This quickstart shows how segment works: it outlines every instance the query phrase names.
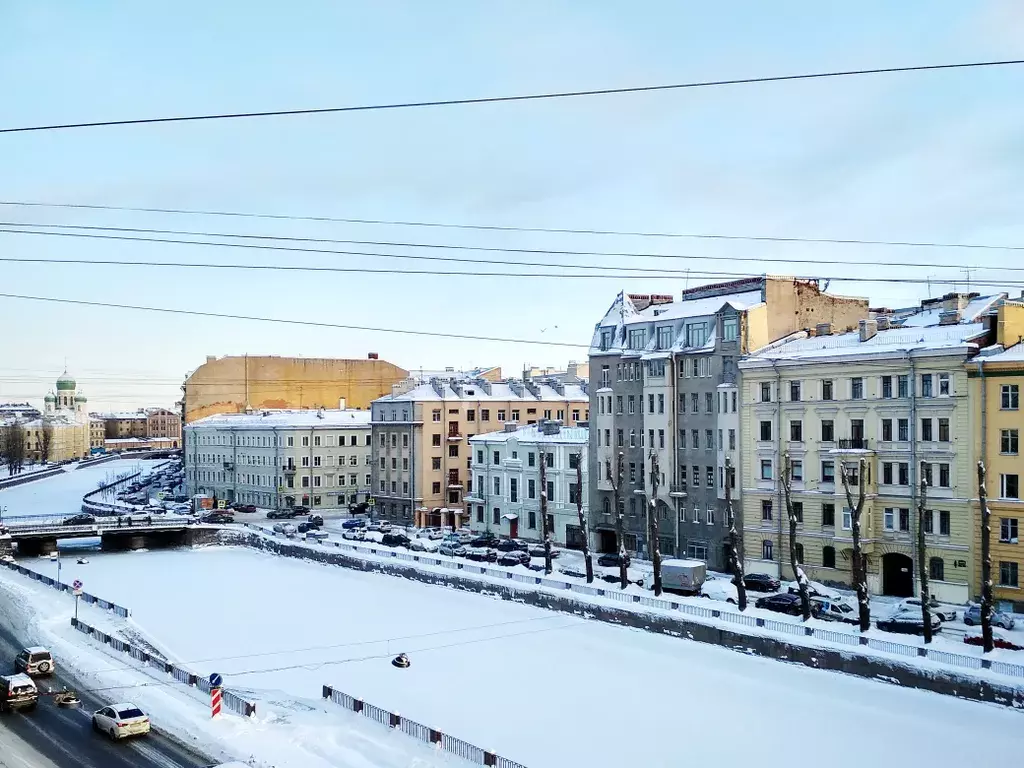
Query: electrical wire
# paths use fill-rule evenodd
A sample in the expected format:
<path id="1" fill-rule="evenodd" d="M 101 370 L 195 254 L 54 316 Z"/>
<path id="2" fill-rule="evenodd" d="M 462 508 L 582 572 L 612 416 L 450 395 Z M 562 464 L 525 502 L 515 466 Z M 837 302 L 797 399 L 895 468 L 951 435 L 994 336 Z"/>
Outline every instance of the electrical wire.
<path id="1" fill-rule="evenodd" d="M 948 249 L 1024 250 L 1024 245 L 1003 245 L 979 243 L 957 243 L 930 241 L 865 239 L 861 238 L 821 238 L 794 236 L 780 236 L 617 230 L 582 228 L 555 228 L 528 226 L 513 226 L 341 217 L 277 214 L 253 212 L 151 207 L 143 207 L 74 203 L 55 203 L 36 201 L 0 201 L 0 206 L 93 210 L 256 219 L 432 228 L 495 232 L 540 233 L 648 238 L 726 240 L 764 242 L 826 244 Z M 564 252 L 590 255 L 586 252 Z M 563 253 L 545 250 L 544 253 Z M 423 247 L 441 247 L 423 244 Z"/>
<path id="2" fill-rule="evenodd" d="M 990 60 L 940 64 L 830 71 L 810 73 L 699 81 L 654 85 L 553 92 L 519 95 L 404 102 L 332 107 L 223 113 L 147 118 L 122 119 L 0 128 L 0 133 L 21 133 L 84 128 L 207 121 L 265 117 L 297 116 L 464 105 L 504 103 L 657 92 L 677 90 L 792 81 L 827 79 L 858 76 L 918 72 L 928 72 L 1009 66 L 1024 64 L 1024 59 L 1012 60 Z"/>

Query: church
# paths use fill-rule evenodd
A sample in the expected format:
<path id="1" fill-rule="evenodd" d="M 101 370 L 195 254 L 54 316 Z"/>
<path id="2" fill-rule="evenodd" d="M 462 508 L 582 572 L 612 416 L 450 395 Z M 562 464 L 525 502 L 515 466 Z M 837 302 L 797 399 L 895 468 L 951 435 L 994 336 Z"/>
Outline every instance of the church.
<path id="1" fill-rule="evenodd" d="M 46 460 L 53 463 L 88 457 L 91 449 L 90 434 L 90 418 L 86 410 L 87 398 L 77 387 L 77 382 L 65 371 L 56 381 L 55 389 L 47 393 L 44 398 L 44 409 L 42 417 L 24 423 L 27 457 L 36 461 Z"/>

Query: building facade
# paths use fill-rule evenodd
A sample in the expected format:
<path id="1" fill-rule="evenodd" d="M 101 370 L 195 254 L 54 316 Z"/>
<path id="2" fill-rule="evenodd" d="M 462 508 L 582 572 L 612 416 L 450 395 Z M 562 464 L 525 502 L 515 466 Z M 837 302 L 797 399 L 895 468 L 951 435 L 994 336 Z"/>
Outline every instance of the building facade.
<path id="1" fill-rule="evenodd" d="M 106 448 L 106 424 L 105 420 L 91 415 L 89 419 L 89 446 L 91 454 L 103 453 Z"/>
<path id="2" fill-rule="evenodd" d="M 842 328 L 854 326 L 868 311 L 866 300 L 827 295 L 813 282 L 769 276 L 686 290 L 677 302 L 667 295 L 619 295 L 595 329 L 590 352 L 591 391 L 590 454 L 590 518 L 598 551 L 617 551 L 615 496 L 608 474 L 622 453 L 623 473 L 619 502 L 625 520 L 624 549 L 646 555 L 649 551 L 646 510 L 653 491 L 651 461 L 658 463 L 657 517 L 660 550 L 670 556 L 703 559 L 713 568 L 725 568 L 725 462 L 731 461 L 733 508 L 739 515 L 739 447 L 738 363 L 741 356 L 813 323 L 828 322 Z"/>
<path id="3" fill-rule="evenodd" d="M 54 388 L 44 396 L 44 410 L 39 418 L 21 421 L 25 434 L 27 458 L 37 462 L 63 462 L 88 457 L 90 453 L 90 424 L 86 410 L 87 398 L 77 387 L 77 382 L 65 371 L 57 380 Z"/>
<path id="4" fill-rule="evenodd" d="M 478 435 L 470 439 L 472 490 L 465 497 L 470 513 L 470 529 L 480 532 L 489 531 L 503 536 L 538 541 L 543 540 L 543 522 L 541 518 L 541 492 L 546 491 L 548 526 L 554 544 L 581 549 L 585 534 L 580 524 L 576 498 L 582 498 L 585 515 L 588 504 L 586 489 L 589 481 L 587 462 L 589 431 L 586 426 L 563 427 L 559 422 L 542 422 L 535 425 L 520 427 L 510 421 L 504 431 Z M 543 461 L 544 484 L 540 481 Z"/>
<path id="5" fill-rule="evenodd" d="M 1024 499 L 1021 482 L 1024 477 L 1024 463 L 1020 451 L 1020 439 L 1024 429 L 1024 413 L 1021 409 L 1024 390 L 1024 301 L 1004 302 L 989 319 L 996 343 L 965 364 L 969 380 L 975 460 L 983 462 L 987 470 L 986 486 L 990 519 L 990 545 L 992 568 L 993 597 L 1000 603 L 1007 603 L 1018 612 L 1024 611 L 1024 545 L 1020 536 L 1024 522 Z M 973 495 L 975 552 L 980 554 L 981 540 L 980 512 L 976 488 Z M 975 557 L 971 594 L 976 597 L 981 593 L 980 557 Z"/>
<path id="6" fill-rule="evenodd" d="M 954 294 L 923 303 L 915 313 L 882 313 L 860 322 L 857 332 L 833 334 L 827 325 L 799 334 L 750 355 L 740 363 L 744 546 L 747 572 L 764 572 L 791 579 L 789 520 L 781 476 L 788 466 L 797 525 L 797 557 L 811 580 L 851 584 L 852 516 L 841 474 L 846 467 L 855 504 L 858 495 L 856 474 L 862 461 L 865 469 L 866 496 L 861 521 L 863 551 L 867 559 L 869 592 L 908 597 L 918 590 L 917 564 L 922 557 L 927 563 L 932 594 L 942 601 L 964 602 L 969 598 L 973 559 L 971 412 L 964 361 L 985 345 L 988 332 L 981 318 L 1005 297 Z M 925 552 L 918 552 L 916 535 L 921 481 L 926 481 L 924 509 Z"/>
<path id="7" fill-rule="evenodd" d="M 106 440 L 121 442 L 132 439 L 141 440 L 169 440 L 172 448 L 179 448 L 181 441 L 181 417 L 177 412 L 161 407 L 139 409 L 135 411 L 116 412 L 97 414 L 93 414 L 94 418 L 104 420 Z"/>
<path id="8" fill-rule="evenodd" d="M 473 492 L 469 440 L 476 435 L 502 429 L 508 423 L 531 425 L 543 419 L 558 420 L 571 427 L 588 419 L 588 402 L 585 382 L 565 383 L 558 380 L 519 380 L 493 381 L 452 371 L 425 379 L 411 378 L 372 404 L 373 486 L 377 514 L 396 523 L 421 526 L 462 525 L 468 521 L 467 494 Z"/>
<path id="9" fill-rule="evenodd" d="M 189 494 L 206 493 L 229 502 L 250 503 L 270 510 L 305 505 L 315 509 L 343 509 L 367 499 L 371 481 L 370 412 L 363 410 L 317 410 L 256 411 L 240 414 L 220 414 L 197 420 L 185 426 L 185 480 Z"/>

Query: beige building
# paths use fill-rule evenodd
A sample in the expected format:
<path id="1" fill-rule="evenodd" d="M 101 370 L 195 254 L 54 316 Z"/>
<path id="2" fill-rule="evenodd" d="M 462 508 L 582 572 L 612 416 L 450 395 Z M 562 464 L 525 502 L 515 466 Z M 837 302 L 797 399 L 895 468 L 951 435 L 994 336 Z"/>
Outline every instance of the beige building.
<path id="1" fill-rule="evenodd" d="M 372 403 L 373 489 L 377 515 L 396 522 L 421 526 L 449 524 L 462 525 L 468 521 L 466 497 L 473 492 L 469 440 L 475 435 L 503 430 L 510 423 L 529 425 L 544 419 L 557 420 L 570 427 L 579 425 L 589 419 L 589 402 L 585 383 L 564 384 L 556 379 L 492 381 L 479 375 L 479 371 L 465 372 L 449 371 L 426 379 L 412 378 L 395 387 L 392 393 Z"/>
<path id="2" fill-rule="evenodd" d="M 90 416 L 89 422 L 90 428 L 90 453 L 100 453 L 105 450 L 106 432 L 106 422 L 101 418 L 94 416 Z"/>
<path id="3" fill-rule="evenodd" d="M 879 312 L 853 332 L 833 334 L 828 326 L 818 326 L 813 333 L 801 332 L 741 360 L 741 447 L 745 557 L 747 572 L 765 572 L 791 579 L 789 526 L 780 475 L 788 464 L 792 479 L 792 499 L 798 519 L 797 556 L 811 580 L 851 583 L 852 519 L 840 475 L 843 465 L 853 474 L 863 459 L 867 492 L 861 523 L 863 550 L 867 558 L 869 591 L 878 594 L 909 596 L 918 590 L 917 561 L 926 558 L 933 594 L 941 600 L 964 603 L 971 594 L 974 475 L 970 406 L 965 360 L 977 354 L 989 335 L 981 318 L 1006 297 L 951 294 L 906 312 Z M 916 542 L 919 490 L 922 477 L 927 483 L 925 510 L 926 551 L 919 553 Z"/>
<path id="4" fill-rule="evenodd" d="M 409 376 L 408 372 L 370 353 L 367 360 L 252 356 L 209 357 L 186 380 L 183 386 L 182 410 L 185 423 L 217 413 L 239 413 L 250 409 L 337 409 L 343 400 L 349 408 L 368 409 L 371 401 L 390 392 L 392 386 Z"/>
<path id="5" fill-rule="evenodd" d="M 86 409 L 87 399 L 83 393 L 77 389 L 77 382 L 65 371 L 56 381 L 55 389 L 44 396 L 44 410 L 41 418 L 24 422 L 27 457 L 35 461 L 61 462 L 90 456 L 91 426 Z"/>
<path id="6" fill-rule="evenodd" d="M 179 448 L 181 444 L 181 422 L 179 413 L 165 408 L 157 407 L 134 411 L 93 414 L 93 418 L 103 420 L 105 427 L 105 435 L 108 450 L 119 450 L 110 446 L 111 441 L 122 443 L 127 440 L 145 441 L 160 440 L 167 440 L 171 448 Z"/>

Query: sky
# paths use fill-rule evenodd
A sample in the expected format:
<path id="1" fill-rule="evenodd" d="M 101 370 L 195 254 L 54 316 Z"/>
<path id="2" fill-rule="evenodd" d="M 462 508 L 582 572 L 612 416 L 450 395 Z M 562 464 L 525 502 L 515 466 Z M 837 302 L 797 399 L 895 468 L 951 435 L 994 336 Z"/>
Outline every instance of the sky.
<path id="1" fill-rule="evenodd" d="M 320 115 L 0 134 L 0 199 L 482 225 L 1023 245 L 1024 66 L 668 91 L 574 99 Z M 419 261 L 374 255 L 316 254 L 0 232 L 0 258 L 115 260 L 421 270 L 415 275 L 0 262 L 0 292 L 390 329 L 505 337 L 520 344 L 154 313 L 0 298 L 0 400 L 40 400 L 66 364 L 97 410 L 171 404 L 180 396 L 180 381 L 209 355 L 241 354 L 363 358 L 372 351 L 406 369 L 501 365 L 507 373 L 584 358 L 595 325 L 619 291 L 670 293 L 716 280 L 685 273 L 792 274 L 832 278 L 830 292 L 869 297 L 873 306 L 905 306 L 953 287 L 905 280 L 1019 281 L 1020 250 L 944 249 L 513 232 L 0 205 L 1 222 L 155 228 L 198 232 L 452 245 L 672 255 L 678 259 L 505 253 L 327 243 L 329 249 L 480 259 L 474 264 Z M 127 118 L 434 100 L 992 59 L 1024 58 L 1024 4 L 1016 0 L 825 3 L 802 1 L 712 3 L 578 1 L 306 2 L 289 5 L 217 2 L 67 4 L 42 0 L 5 0 L 0 12 L 0 128 Z M 571 268 L 493 266 L 487 259 L 657 269 L 661 274 L 583 279 Z M 494 271 L 545 272 L 556 277 L 495 277 Z M 435 273 L 459 269 L 485 274 L 459 277 Z"/>

